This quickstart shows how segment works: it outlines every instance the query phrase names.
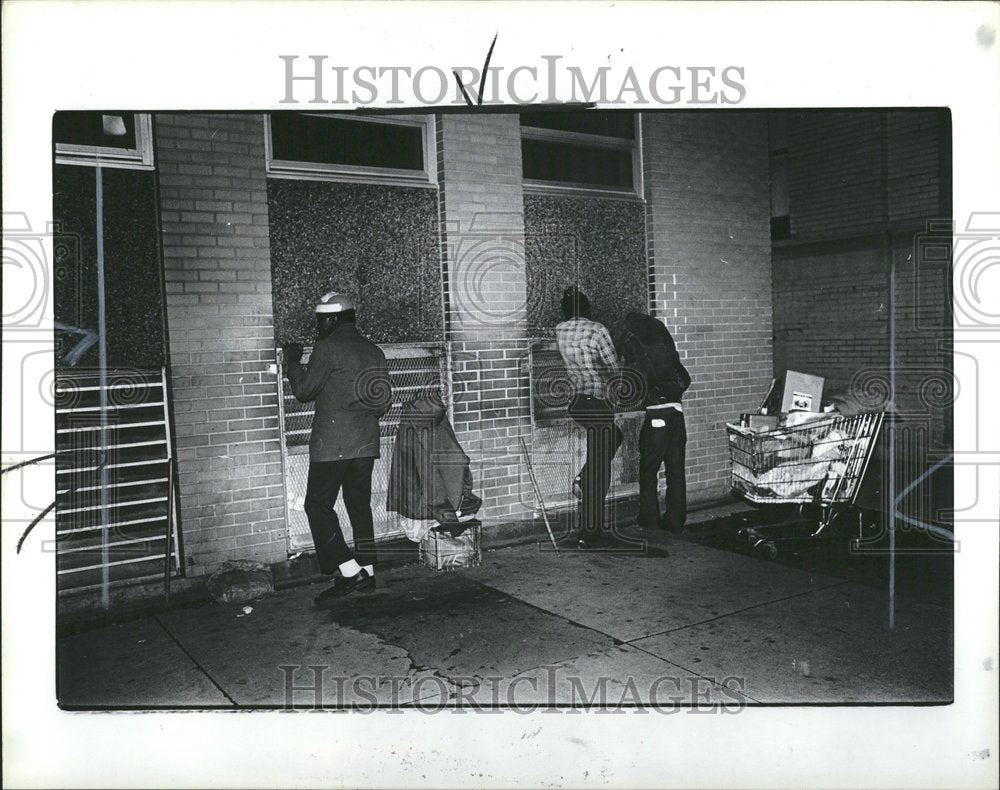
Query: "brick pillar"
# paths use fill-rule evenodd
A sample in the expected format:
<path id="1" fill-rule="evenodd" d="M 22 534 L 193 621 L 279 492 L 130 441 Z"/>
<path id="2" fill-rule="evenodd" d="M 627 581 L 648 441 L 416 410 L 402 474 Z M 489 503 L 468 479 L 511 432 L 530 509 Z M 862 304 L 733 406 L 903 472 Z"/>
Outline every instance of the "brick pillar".
<path id="1" fill-rule="evenodd" d="M 187 567 L 192 575 L 204 574 L 226 559 L 243 558 L 274 562 L 287 557 L 277 407 L 277 385 L 274 372 L 273 329 L 263 122 L 260 115 L 156 115 L 156 150 L 159 176 L 173 409 L 179 474 L 180 511 Z"/>
<path id="2" fill-rule="evenodd" d="M 758 406 L 772 378 L 772 315 L 767 119 L 761 115 L 705 113 L 652 113 L 643 115 L 643 147 L 651 308 L 673 334 L 694 382 L 684 400 L 688 432 L 688 487 L 692 501 L 714 499 L 729 490 L 729 459 L 725 423 Z"/>
<path id="3" fill-rule="evenodd" d="M 531 446 L 527 372 L 526 285 L 520 132 L 519 118 L 513 114 L 455 115 L 437 117 L 445 326 L 450 361 L 455 428 L 459 440 L 470 456 L 477 489 L 485 499 L 482 515 L 485 524 L 521 519 L 531 514 L 532 500 L 518 440 L 521 436 Z"/>

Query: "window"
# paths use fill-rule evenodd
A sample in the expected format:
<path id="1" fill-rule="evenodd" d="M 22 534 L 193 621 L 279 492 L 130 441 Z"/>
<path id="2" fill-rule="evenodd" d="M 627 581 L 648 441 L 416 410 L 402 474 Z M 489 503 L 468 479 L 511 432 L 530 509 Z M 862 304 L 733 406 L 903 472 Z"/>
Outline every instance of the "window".
<path id="1" fill-rule="evenodd" d="M 640 151 L 640 122 L 637 113 L 583 111 L 579 112 L 548 111 L 544 112 L 525 112 L 520 115 L 523 177 L 526 188 L 531 191 L 584 191 L 635 197 L 642 195 Z"/>
<path id="2" fill-rule="evenodd" d="M 126 168 L 153 169 L 153 154 L 150 115 L 143 113 L 112 111 L 95 112 L 87 111 L 60 111 L 53 116 L 53 137 L 56 164 L 69 164 Z"/>
<path id="3" fill-rule="evenodd" d="M 435 183 L 433 120 L 430 116 L 366 116 L 322 113 L 275 112 L 267 115 L 267 170 L 273 176 L 416 185 Z"/>

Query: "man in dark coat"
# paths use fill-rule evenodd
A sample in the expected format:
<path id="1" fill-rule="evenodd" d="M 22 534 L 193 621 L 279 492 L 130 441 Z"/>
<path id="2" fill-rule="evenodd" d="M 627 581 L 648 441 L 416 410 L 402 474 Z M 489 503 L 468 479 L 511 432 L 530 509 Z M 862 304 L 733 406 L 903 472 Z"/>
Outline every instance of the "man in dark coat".
<path id="1" fill-rule="evenodd" d="M 418 520 L 435 520 L 455 535 L 471 524 L 467 518 L 479 510 L 481 499 L 474 494 L 469 458 L 461 447 L 447 418 L 444 404 L 437 393 L 431 393 L 417 398 L 403 406 L 392 459 L 387 496 L 386 511 L 399 513 L 406 518 Z"/>
<path id="2" fill-rule="evenodd" d="M 685 475 L 686 429 L 681 400 L 692 380 L 681 361 L 672 337 L 662 322 L 651 316 L 633 312 L 626 316 L 613 333 L 615 347 L 626 369 L 626 377 L 635 379 L 638 404 L 646 411 L 639 439 L 639 525 L 681 532 L 686 521 L 686 482 Z M 667 486 L 664 513 L 661 519 L 658 494 L 658 475 L 661 464 L 664 468 Z"/>
<path id="3" fill-rule="evenodd" d="M 310 463 L 305 505 L 320 569 L 325 574 L 341 573 L 334 585 L 321 593 L 315 601 L 320 604 L 357 590 L 373 589 L 375 560 L 374 529 L 371 502 L 372 474 L 375 460 L 380 454 L 379 418 L 390 409 L 392 395 L 386 360 L 380 348 L 357 332 L 355 304 L 347 297 L 333 291 L 323 296 L 316 308 L 318 336 L 307 369 L 301 365 L 302 347 L 294 343 L 283 348 L 286 370 L 294 396 L 301 402 L 316 401 L 310 441 Z M 347 545 L 334 508 L 341 489 L 354 536 L 354 551 Z"/>

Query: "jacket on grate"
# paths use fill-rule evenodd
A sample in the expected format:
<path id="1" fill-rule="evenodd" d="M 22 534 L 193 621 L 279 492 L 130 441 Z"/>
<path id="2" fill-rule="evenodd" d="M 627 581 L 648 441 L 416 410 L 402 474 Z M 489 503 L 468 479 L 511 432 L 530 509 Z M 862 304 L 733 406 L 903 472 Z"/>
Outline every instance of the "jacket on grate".
<path id="1" fill-rule="evenodd" d="M 463 518 L 478 511 L 482 500 L 473 493 L 473 482 L 469 459 L 458 442 L 440 398 L 436 393 L 419 397 L 403 406 L 390 469 L 386 509 L 411 519 L 434 519 L 443 525 L 454 524 L 458 519 L 456 512 L 460 510 Z"/>

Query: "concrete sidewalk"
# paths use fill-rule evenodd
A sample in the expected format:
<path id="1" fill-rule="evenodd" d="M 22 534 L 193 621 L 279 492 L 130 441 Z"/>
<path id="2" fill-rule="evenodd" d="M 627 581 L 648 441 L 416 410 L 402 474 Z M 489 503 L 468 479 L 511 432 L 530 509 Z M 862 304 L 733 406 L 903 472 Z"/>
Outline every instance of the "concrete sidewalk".
<path id="1" fill-rule="evenodd" d="M 62 707 L 254 707 L 440 704 L 508 705 L 605 703 L 722 704 L 732 707 L 747 703 L 944 703 L 952 696 L 952 613 L 945 607 L 910 599 L 898 600 L 895 629 L 888 629 L 885 593 L 870 586 L 706 546 L 690 540 L 633 530 L 629 534 L 649 542 L 644 552 L 606 553 L 556 552 L 542 543 L 486 551 L 480 568 L 441 574 L 415 564 L 383 572 L 376 592 L 351 596 L 329 611 L 311 606 L 320 584 L 292 588 L 256 602 L 247 616 L 239 606 L 207 604 L 63 637 L 57 641 L 58 691 Z"/>

